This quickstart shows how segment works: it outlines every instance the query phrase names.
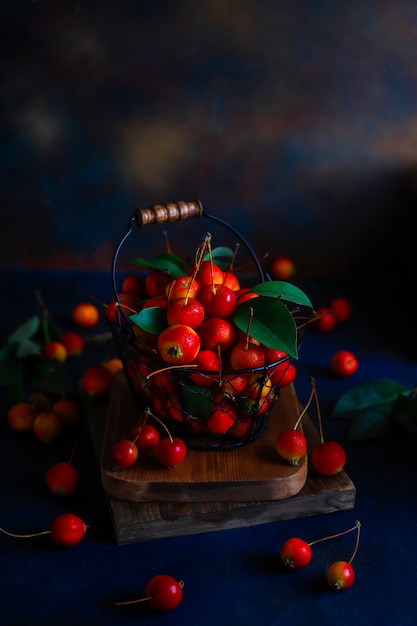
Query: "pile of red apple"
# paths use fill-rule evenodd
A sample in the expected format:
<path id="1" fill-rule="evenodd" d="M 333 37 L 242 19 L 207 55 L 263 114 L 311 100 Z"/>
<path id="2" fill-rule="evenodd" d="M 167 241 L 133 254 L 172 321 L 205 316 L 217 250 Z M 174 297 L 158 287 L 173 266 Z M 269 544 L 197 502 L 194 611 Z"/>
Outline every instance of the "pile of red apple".
<path id="1" fill-rule="evenodd" d="M 293 360 L 297 358 L 300 333 L 313 313 L 311 301 L 300 289 L 289 283 L 281 281 L 264 281 L 252 287 L 242 287 L 235 271 L 217 261 L 214 249 L 211 253 L 189 265 L 169 254 L 162 255 L 153 262 L 147 262 L 148 271 L 145 277 L 133 274 L 124 280 L 121 291 L 107 306 L 106 317 L 112 326 L 116 343 L 133 389 L 148 403 L 159 418 L 183 425 L 192 436 L 207 436 L 232 440 L 253 441 L 265 427 L 268 414 L 282 387 L 291 383 L 297 375 Z"/>

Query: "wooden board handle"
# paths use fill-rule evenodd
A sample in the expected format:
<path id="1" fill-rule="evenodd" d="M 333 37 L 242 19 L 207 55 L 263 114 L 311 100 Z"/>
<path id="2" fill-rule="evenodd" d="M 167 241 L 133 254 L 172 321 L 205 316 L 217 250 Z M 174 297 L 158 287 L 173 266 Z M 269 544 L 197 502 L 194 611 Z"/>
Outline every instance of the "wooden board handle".
<path id="1" fill-rule="evenodd" d="M 188 219 L 188 218 L 201 216 L 203 212 L 203 207 L 199 199 L 187 202 L 185 201 L 180 201 L 173 203 L 159 204 L 151 206 L 147 208 L 138 208 L 134 210 L 133 215 L 136 219 L 139 227 L 141 227 L 151 223 L 160 224 Z"/>

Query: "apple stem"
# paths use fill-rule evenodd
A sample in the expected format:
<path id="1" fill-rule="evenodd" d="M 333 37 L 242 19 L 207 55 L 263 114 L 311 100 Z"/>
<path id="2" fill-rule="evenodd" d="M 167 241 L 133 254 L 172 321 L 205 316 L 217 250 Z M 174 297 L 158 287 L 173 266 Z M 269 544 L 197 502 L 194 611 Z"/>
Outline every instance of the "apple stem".
<path id="1" fill-rule="evenodd" d="M 235 261 L 237 253 L 240 247 L 240 243 L 236 243 L 234 251 L 228 268 L 226 274 L 225 272 L 225 277 L 223 283 L 224 283 L 227 278 L 227 276 L 233 272 L 234 261 Z"/>
<path id="2" fill-rule="evenodd" d="M 219 359 L 219 386 L 221 386 L 222 382 L 222 358 L 221 347 L 218 343 L 217 347 L 217 351 Z"/>
<path id="3" fill-rule="evenodd" d="M 131 605 L 139 603 L 146 601 L 148 601 L 153 597 L 149 596 L 148 597 L 144 597 L 142 598 L 124 601 L 106 602 L 104 602 L 105 605 L 118 606 L 124 606 Z"/>
<path id="4" fill-rule="evenodd" d="M 349 561 L 349 564 L 351 564 L 355 557 L 357 553 L 359 546 L 360 535 L 361 525 L 359 521 L 356 521 L 355 526 L 356 524 L 357 531 L 356 542 L 354 550 L 351 557 Z"/>
<path id="5" fill-rule="evenodd" d="M 80 289 L 85 293 L 94 301 L 98 304 L 102 305 L 105 309 L 107 307 L 107 303 L 104 302 L 98 298 L 82 286 L 79 286 Z"/>
<path id="6" fill-rule="evenodd" d="M 165 424 L 155 415 L 150 411 L 149 407 L 146 407 L 145 412 L 146 416 L 149 416 L 156 420 L 164 429 L 167 433 L 171 443 L 173 442 L 173 438 L 169 430 Z"/>
<path id="7" fill-rule="evenodd" d="M 315 387 L 313 382 L 309 398 L 304 408 L 298 418 L 294 426 L 294 430 L 297 430 L 302 419 L 309 407 L 311 403 L 314 396 L 315 391 Z"/>
<path id="8" fill-rule="evenodd" d="M 356 555 L 358 548 L 359 542 L 360 528 L 361 526 L 360 521 L 356 520 L 354 526 L 344 531 L 331 535 L 318 539 L 313 541 L 308 544 L 311 548 L 311 546 L 324 541 L 334 539 L 347 534 L 357 529 L 357 535 L 355 548 L 352 556 L 349 562 L 350 564 Z"/>
<path id="9" fill-rule="evenodd" d="M 249 342 L 250 332 L 251 327 L 254 313 L 253 308 L 254 307 L 250 307 L 249 310 L 249 316 L 246 334 L 245 346 L 245 350 L 247 350 L 249 346 Z"/>
<path id="10" fill-rule="evenodd" d="M 169 240 L 168 236 L 167 231 L 164 231 L 163 233 L 165 242 L 166 250 L 167 253 L 170 254 L 172 253 L 172 251 Z"/>
<path id="11" fill-rule="evenodd" d="M 319 403 L 318 396 L 316 389 L 315 381 L 316 380 L 312 377 L 311 376 L 310 381 L 313 387 L 313 391 L 315 398 L 317 415 L 319 427 L 319 432 L 320 440 L 323 445 L 324 442 L 324 438 L 323 434 L 322 421 Z"/>
<path id="12" fill-rule="evenodd" d="M 246 263 L 235 268 L 235 273 L 244 269 L 245 269 L 250 266 L 255 262 L 255 259 L 252 260 Z M 256 261 L 261 261 L 266 259 L 269 255 L 269 253 L 268 252 L 263 255 L 264 256 L 258 257 L 257 256 Z"/>
<path id="13" fill-rule="evenodd" d="M 146 376 L 147 381 L 148 380 L 153 376 L 160 373 L 174 369 L 181 369 L 198 368 L 198 364 L 188 364 L 184 365 L 172 365 L 153 371 Z"/>
<path id="14" fill-rule="evenodd" d="M 175 278 L 170 284 L 169 289 L 167 295 L 167 305 L 169 306 L 170 301 L 173 288 L 175 284 Z M 188 295 L 188 290 L 187 292 L 187 297 Z"/>
<path id="15" fill-rule="evenodd" d="M 147 596 L 141 598 L 123 601 L 105 602 L 104 603 L 105 605 L 120 606 L 127 605 L 131 605 L 151 600 L 154 596 Z M 184 581 L 180 580 L 178 585 L 182 588 L 184 588 Z"/>
<path id="16" fill-rule="evenodd" d="M 48 343 L 51 339 L 49 328 L 49 325 L 55 329 L 58 334 L 62 334 L 52 318 L 43 298 L 39 290 L 36 290 L 36 299 L 39 306 L 41 310 L 41 319 L 45 340 Z"/>
<path id="17" fill-rule="evenodd" d="M 34 533 L 26 534 L 17 534 L 4 530 L 6 529 L 0 528 L 0 532 L 1 532 L 6 535 L 15 538 L 30 538 L 37 537 L 43 535 L 49 534 L 52 532 L 49 530 L 47 530 Z"/>
<path id="18" fill-rule="evenodd" d="M 99 333 L 83 338 L 84 343 L 103 343 L 108 341 L 112 336 L 111 332 L 106 332 L 102 333 Z"/>
<path id="19" fill-rule="evenodd" d="M 204 238 L 202 242 L 199 246 L 196 251 L 195 258 L 195 272 L 194 277 L 195 277 L 199 270 L 205 254 L 208 244 L 208 242 L 211 237 L 210 233 L 207 233 Z"/>

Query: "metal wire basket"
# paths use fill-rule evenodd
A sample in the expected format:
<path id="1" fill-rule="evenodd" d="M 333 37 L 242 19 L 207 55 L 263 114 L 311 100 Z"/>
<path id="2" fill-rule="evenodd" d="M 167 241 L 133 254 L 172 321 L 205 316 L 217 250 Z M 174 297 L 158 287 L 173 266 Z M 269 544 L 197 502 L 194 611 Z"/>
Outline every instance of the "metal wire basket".
<path id="1" fill-rule="evenodd" d="M 173 436 L 180 436 L 189 448 L 197 450 L 229 450 L 256 440 L 266 428 L 271 410 L 280 395 L 280 382 L 290 365 L 291 359 L 288 355 L 276 361 L 251 369 L 240 370 L 228 369 L 217 372 L 178 366 L 170 368 L 159 356 L 152 346 L 144 346 L 142 341 L 137 341 L 137 328 L 123 307 L 119 305 L 115 322 L 110 324 L 115 347 L 122 361 L 127 379 L 132 390 L 158 419 L 166 423 Z M 120 251 L 135 226 L 141 228 L 149 224 L 161 224 L 197 217 L 203 217 L 216 222 L 230 231 L 246 249 L 253 261 L 261 283 L 267 280 L 257 257 L 249 243 L 231 225 L 219 218 L 206 212 L 198 199 L 190 202 L 182 201 L 135 210 L 130 218 L 127 231 L 117 246 L 113 258 L 111 273 L 115 304 L 119 304 L 119 289 L 117 283 L 117 267 Z"/>

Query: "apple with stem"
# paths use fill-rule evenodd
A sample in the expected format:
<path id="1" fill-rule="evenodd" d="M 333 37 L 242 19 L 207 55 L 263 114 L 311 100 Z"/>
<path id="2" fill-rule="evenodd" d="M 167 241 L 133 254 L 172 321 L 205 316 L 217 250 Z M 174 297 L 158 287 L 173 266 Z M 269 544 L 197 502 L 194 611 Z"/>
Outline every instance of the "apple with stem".
<path id="1" fill-rule="evenodd" d="M 84 536 L 87 530 L 87 526 L 80 517 L 71 513 L 63 513 L 54 518 L 48 530 L 41 531 L 27 534 L 19 534 L 8 531 L 0 527 L 0 532 L 8 536 L 15 538 L 31 538 L 48 535 L 55 544 L 61 547 L 71 547 L 79 543 Z"/>
<path id="2" fill-rule="evenodd" d="M 310 405 L 314 396 L 314 384 L 312 384 L 312 388 L 307 402 L 297 419 L 293 428 L 285 429 L 278 434 L 276 441 L 276 448 L 280 457 L 292 465 L 296 466 L 307 451 L 307 440 L 304 434 L 299 429 L 300 424 Z"/>
<path id="3" fill-rule="evenodd" d="M 160 439 L 156 447 L 156 456 L 162 465 L 168 468 L 172 468 L 180 464 L 186 458 L 187 449 L 183 440 L 179 437 L 173 437 L 167 426 L 155 414 L 151 412 L 149 408 L 145 408 L 145 420 L 149 416 L 156 420 L 165 431 L 167 433 L 167 437 L 160 438 Z"/>
<path id="4" fill-rule="evenodd" d="M 235 333 L 234 328 L 229 321 L 218 317 L 209 317 L 204 320 L 198 329 L 198 334 L 200 338 L 200 345 L 201 349 L 206 349 L 216 351 L 216 353 L 219 347 L 223 353 L 233 344 L 235 337 Z"/>
<path id="5" fill-rule="evenodd" d="M 359 542 L 360 522 L 356 521 L 354 526 L 346 530 L 308 542 L 298 537 L 291 537 L 282 544 L 279 554 L 280 560 L 283 565 L 286 569 L 295 570 L 306 567 L 311 562 L 312 554 L 311 547 L 319 543 L 337 538 L 357 530 L 355 550 L 349 562 L 351 563 L 357 552 Z M 341 562 L 335 562 L 327 571 L 326 577 L 328 576 L 330 580 L 329 583 L 331 587 L 335 584 L 341 584 L 339 579 L 343 569 L 340 565 Z M 337 587 L 342 589 L 342 586 Z"/>
<path id="6" fill-rule="evenodd" d="M 196 279 L 192 276 L 184 275 L 173 279 L 167 285 L 165 294 L 167 298 L 168 302 L 170 302 L 179 298 L 192 298 L 197 299 L 200 291 L 200 285 Z"/>
<path id="7" fill-rule="evenodd" d="M 135 463 L 138 457 L 138 449 L 134 440 L 123 438 L 115 443 L 112 447 L 111 451 L 112 469 L 117 471 L 129 468 Z"/>
<path id="8" fill-rule="evenodd" d="M 154 608 L 159 611 L 164 612 L 172 610 L 178 606 L 182 600 L 184 583 L 183 581 L 179 581 L 171 576 L 164 574 L 159 574 L 150 579 L 146 585 L 145 596 L 131 600 L 109 602 L 105 603 L 115 606 L 126 606 L 136 604 L 143 602 L 148 602 Z"/>
<path id="9" fill-rule="evenodd" d="M 314 379 L 311 379 L 314 392 L 319 427 L 320 443 L 313 448 L 310 455 L 311 465 L 316 472 L 324 476 L 331 476 L 341 472 L 346 462 L 346 454 L 344 449 L 340 443 L 336 441 L 325 441 L 323 433 L 321 413 Z"/>
<path id="10" fill-rule="evenodd" d="M 209 284 L 202 286 L 199 295 L 199 301 L 203 306 L 205 313 L 208 317 L 216 317 L 224 319 L 229 318 L 235 310 L 236 306 L 236 297 L 235 293 L 231 288 L 224 284 Z"/>

